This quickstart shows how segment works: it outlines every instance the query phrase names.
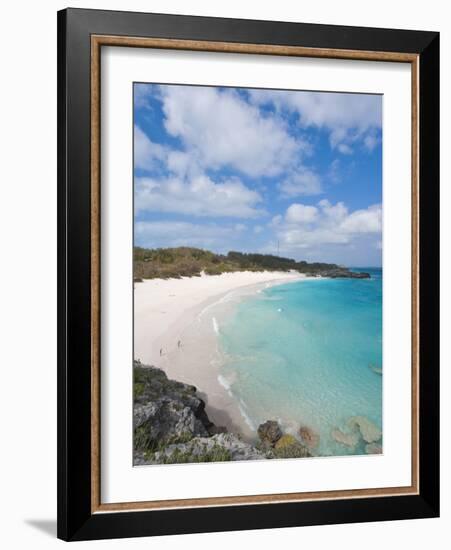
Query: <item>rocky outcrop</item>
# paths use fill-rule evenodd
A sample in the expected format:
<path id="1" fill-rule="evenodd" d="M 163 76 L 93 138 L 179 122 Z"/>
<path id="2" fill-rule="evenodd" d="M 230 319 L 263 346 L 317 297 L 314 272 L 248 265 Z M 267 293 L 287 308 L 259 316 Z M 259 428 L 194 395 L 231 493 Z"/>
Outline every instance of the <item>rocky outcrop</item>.
<path id="1" fill-rule="evenodd" d="M 152 453 L 147 453 L 145 463 L 150 464 L 212 462 L 219 462 L 243 460 L 256 460 L 265 459 L 266 455 L 252 446 L 242 441 L 236 434 L 228 433 L 223 433 L 208 437 L 196 437 L 185 443 L 169 445 L 162 450 Z"/>
<path id="2" fill-rule="evenodd" d="M 306 425 L 301 425 L 295 435 L 285 432 L 276 420 L 268 420 L 258 426 L 257 434 L 260 441 L 253 444 L 243 441 L 238 433 L 228 433 L 225 427 L 217 426 L 211 422 L 205 410 L 205 402 L 198 396 L 196 387 L 169 379 L 163 371 L 157 368 L 144 365 L 135 360 L 134 365 L 134 405 L 133 416 L 134 438 L 134 465 L 187 463 L 194 462 L 215 462 L 288 458 L 301 458 L 317 456 L 320 442 L 319 434 Z M 364 416 L 354 416 L 349 419 L 346 425 L 332 430 L 331 435 L 336 442 L 354 452 L 373 454 L 382 454 L 382 433 L 378 426 Z"/>
<path id="3" fill-rule="evenodd" d="M 194 386 L 168 379 L 163 371 L 155 367 L 147 366 L 135 360 L 134 365 L 134 409 L 133 414 L 134 436 L 134 465 L 163 463 L 204 462 L 235 460 L 253 460 L 267 458 L 264 452 L 242 441 L 238 435 L 228 433 L 225 427 L 217 426 L 210 421 L 205 411 L 205 403 L 198 395 Z"/>
<path id="4" fill-rule="evenodd" d="M 337 428 L 332 431 L 331 435 L 337 442 L 354 450 L 358 444 L 360 450 L 363 446 L 367 454 L 382 454 L 382 432 L 377 425 L 372 422 L 364 416 L 355 416 L 348 419 L 346 431 Z"/>
<path id="5" fill-rule="evenodd" d="M 347 268 L 342 268 L 338 267 L 321 271 L 319 273 L 320 276 L 328 278 L 342 278 L 363 279 L 367 279 L 372 278 L 370 274 L 366 272 L 355 272 L 351 271 Z"/>
<path id="6" fill-rule="evenodd" d="M 258 433 L 260 441 L 258 448 L 265 453 L 266 458 L 302 458 L 311 456 L 309 449 L 292 435 L 288 434 L 284 434 L 278 422 L 273 420 L 269 420 L 258 427 Z"/>
<path id="7" fill-rule="evenodd" d="M 374 373 L 381 375 L 383 374 L 382 368 L 375 366 L 377 365 L 370 364 L 369 367 Z"/>
<path id="8" fill-rule="evenodd" d="M 354 449 L 358 443 L 359 439 L 358 434 L 353 433 L 349 434 L 344 432 L 338 428 L 333 430 L 331 434 L 334 440 L 341 444 L 346 446 L 352 449 Z"/>
<path id="9" fill-rule="evenodd" d="M 301 426 L 299 430 L 299 434 L 303 443 L 310 449 L 314 449 L 319 446 L 320 436 L 315 431 L 310 428 L 306 426 Z"/>
<path id="10" fill-rule="evenodd" d="M 367 443 L 372 443 L 376 442 L 380 440 L 382 436 L 382 431 L 372 422 L 365 417 L 361 416 L 351 417 L 348 421 L 348 425 L 353 429 L 358 428 L 364 441 Z"/>
<path id="11" fill-rule="evenodd" d="M 312 456 L 307 447 L 299 442 L 293 435 L 289 434 L 284 434 L 276 443 L 273 450 L 271 452 L 273 458 L 304 458 Z"/>
<path id="12" fill-rule="evenodd" d="M 270 447 L 274 447 L 277 441 L 282 437 L 283 433 L 277 421 L 269 420 L 259 426 L 257 432 L 263 446 Z"/>
<path id="13" fill-rule="evenodd" d="M 378 444 L 372 443 L 365 445 L 365 452 L 368 454 L 382 454 L 382 446 Z"/>
<path id="14" fill-rule="evenodd" d="M 183 406 L 183 402 L 163 398 L 157 401 L 141 407 L 136 407 L 134 414 L 134 426 L 136 441 L 139 446 L 145 448 L 154 442 L 158 442 L 158 444 L 167 444 L 177 441 L 183 441 L 196 436 L 209 436 L 208 431 L 200 419 L 196 417 L 195 412 L 189 406 Z"/>
<path id="15" fill-rule="evenodd" d="M 204 401 L 197 396 L 195 387 L 168 379 L 165 373 L 157 368 L 145 366 L 135 361 L 134 370 L 134 405 L 133 418 L 135 451 L 147 451 L 158 446 L 187 441 L 193 437 L 210 435 L 209 430 L 213 425 L 206 414 Z"/>

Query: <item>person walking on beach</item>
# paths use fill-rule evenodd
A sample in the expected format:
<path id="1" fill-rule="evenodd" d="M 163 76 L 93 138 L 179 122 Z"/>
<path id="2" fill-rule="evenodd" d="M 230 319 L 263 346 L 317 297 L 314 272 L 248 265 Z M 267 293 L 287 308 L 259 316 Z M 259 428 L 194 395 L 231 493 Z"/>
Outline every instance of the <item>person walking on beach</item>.
<path id="1" fill-rule="evenodd" d="M 160 348 L 160 358 L 162 356 L 163 348 Z"/>

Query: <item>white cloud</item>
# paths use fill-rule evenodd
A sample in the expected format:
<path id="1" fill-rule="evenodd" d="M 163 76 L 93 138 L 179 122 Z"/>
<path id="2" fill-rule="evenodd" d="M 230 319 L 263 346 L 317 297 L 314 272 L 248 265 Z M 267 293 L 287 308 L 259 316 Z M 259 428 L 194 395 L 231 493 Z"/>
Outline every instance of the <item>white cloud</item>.
<path id="1" fill-rule="evenodd" d="M 308 248 L 315 245 L 334 244 L 348 244 L 350 240 L 348 236 L 335 232 L 332 228 L 320 227 L 309 230 L 305 228 L 301 229 L 293 227 L 284 230 L 279 236 L 283 245 L 287 246 L 290 248 Z"/>
<path id="2" fill-rule="evenodd" d="M 222 226 L 215 224 L 199 224 L 177 221 L 168 221 L 139 221 L 135 223 L 135 241 L 136 245 L 150 248 L 163 247 L 192 246 L 210 249 L 222 249 L 227 250 L 228 244 L 236 234 L 234 227 Z"/>
<path id="3" fill-rule="evenodd" d="M 330 203 L 330 201 L 326 199 L 322 199 L 318 204 L 321 208 L 321 212 L 324 219 L 326 223 L 332 223 L 333 225 L 337 225 L 345 219 L 348 214 L 348 210 L 344 203 L 340 201 L 335 204 Z"/>
<path id="4" fill-rule="evenodd" d="M 281 224 L 283 220 L 283 216 L 279 214 L 273 217 L 268 225 L 271 227 L 277 227 Z"/>
<path id="5" fill-rule="evenodd" d="M 369 134 L 365 136 L 364 140 L 364 144 L 368 151 L 372 151 L 381 141 L 380 137 L 376 135 L 372 134 Z"/>
<path id="6" fill-rule="evenodd" d="M 338 158 L 333 160 L 328 171 L 327 176 L 330 180 L 333 183 L 337 183 L 341 182 L 340 165 L 340 158 L 339 160 Z"/>
<path id="7" fill-rule="evenodd" d="M 343 154 L 351 154 L 353 145 L 359 140 L 364 140 L 369 136 L 373 136 L 364 143 L 365 147 L 370 150 L 377 144 L 375 132 L 382 127 L 382 96 L 367 94 L 333 93 L 303 92 L 286 92 L 267 90 L 253 90 L 248 93 L 252 102 L 257 105 L 272 103 L 277 110 L 284 110 L 298 114 L 299 122 L 303 127 L 315 126 L 329 130 L 330 146 Z"/>
<path id="8" fill-rule="evenodd" d="M 139 127 L 135 125 L 135 167 L 148 171 L 155 171 L 161 168 L 170 174 L 164 177 L 135 177 L 135 209 L 137 213 L 144 211 L 157 211 L 186 214 L 198 216 L 223 216 L 250 218 L 257 217 L 265 212 L 258 206 L 263 201 L 259 193 L 246 186 L 235 176 L 215 182 L 205 173 L 194 156 L 187 152 L 172 149 L 152 142 L 148 137 Z"/>
<path id="9" fill-rule="evenodd" d="M 374 205 L 366 209 L 355 211 L 345 218 L 341 224 L 340 230 L 346 233 L 376 233 L 381 231 L 382 225 L 382 210 L 380 205 Z"/>
<path id="10" fill-rule="evenodd" d="M 159 88 L 165 116 L 165 128 L 170 135 L 180 138 L 190 156 L 204 169 L 219 169 L 223 167 L 231 167 L 251 177 L 271 176 L 278 175 L 288 168 L 299 164 L 301 152 L 306 148 L 306 144 L 293 138 L 288 132 L 286 125 L 281 117 L 272 115 L 265 115 L 255 106 L 248 103 L 234 91 L 205 87 L 168 86 Z"/>
<path id="11" fill-rule="evenodd" d="M 300 168 L 279 184 L 279 189 L 283 198 L 294 197 L 304 195 L 314 195 L 322 193 L 321 181 L 318 175 L 311 170 L 304 168 Z"/>
<path id="12" fill-rule="evenodd" d="M 254 226 L 253 231 L 255 234 L 259 234 L 263 232 L 264 230 L 263 226 L 259 225 L 255 225 L 257 226 Z"/>
<path id="13" fill-rule="evenodd" d="M 284 247 L 291 250 L 309 248 L 320 245 L 343 244 L 351 245 L 354 240 L 358 239 L 363 235 L 374 235 L 379 241 L 382 228 L 382 210 L 381 205 L 373 205 L 365 209 L 361 209 L 350 213 L 344 202 L 331 203 L 327 200 L 322 200 L 315 206 L 295 203 L 289 206 L 283 218 L 279 217 L 273 218 L 272 224 L 281 243 Z"/>
<path id="14" fill-rule="evenodd" d="M 351 155 L 353 152 L 352 148 L 347 144 L 345 143 L 339 143 L 337 146 L 338 151 L 343 154 L 347 155 Z"/>
<path id="15" fill-rule="evenodd" d="M 153 92 L 153 84 L 136 83 L 133 88 L 134 96 L 134 106 L 138 108 L 150 109 L 149 99 L 149 95 Z"/>
<path id="16" fill-rule="evenodd" d="M 180 176 L 180 177 L 184 177 L 190 174 L 198 174 L 203 173 L 190 155 L 185 152 L 176 150 L 169 150 L 167 157 L 167 167 L 169 171 Z"/>
<path id="17" fill-rule="evenodd" d="M 151 170 L 156 168 L 159 162 L 163 162 L 167 158 L 167 153 L 165 149 L 162 145 L 152 142 L 144 132 L 139 127 L 135 125 L 134 130 L 134 160 L 135 168 L 146 170 Z"/>
<path id="18" fill-rule="evenodd" d="M 263 114 L 258 107 L 250 104 L 235 91 L 204 87 L 161 86 L 158 90 L 158 97 L 162 103 L 165 128 L 169 134 L 181 140 L 182 148 L 177 149 L 155 143 L 139 127 L 135 126 L 135 167 L 149 173 L 152 177 L 138 179 L 136 195 L 137 210 L 158 210 L 202 216 L 220 215 L 238 217 L 254 217 L 262 212 L 255 206 L 261 201 L 261 196 L 247 187 L 237 178 L 230 178 L 225 181 L 216 181 L 206 174 L 210 170 L 228 168 L 252 177 L 283 175 L 285 179 L 278 186 L 283 198 L 322 193 L 320 179 L 316 173 L 302 166 L 302 156 L 307 153 L 310 146 L 301 140 L 292 138 L 282 116 Z M 146 95 L 144 91 L 138 98 L 140 104 L 145 104 Z M 264 190 L 264 183 L 259 181 L 260 187 Z M 166 177 L 154 176 L 164 173 Z"/>
<path id="19" fill-rule="evenodd" d="M 286 212 L 285 218 L 288 223 L 302 224 L 306 224 L 314 222 L 317 218 L 318 214 L 318 209 L 314 206 L 308 206 L 301 204 L 295 204 L 290 205 Z"/>
<path id="20" fill-rule="evenodd" d="M 236 232 L 243 232 L 247 230 L 247 226 L 246 225 L 241 223 L 236 223 L 234 227 Z"/>
<path id="21" fill-rule="evenodd" d="M 260 194 L 247 187 L 238 179 L 234 178 L 215 183 L 205 175 L 201 175 L 188 180 L 185 180 L 176 176 L 160 179 L 144 177 L 135 179 L 135 209 L 136 213 L 143 211 L 155 211 L 176 213 L 199 216 L 226 216 L 231 217 L 254 218 L 265 212 L 257 207 L 262 200 Z"/>

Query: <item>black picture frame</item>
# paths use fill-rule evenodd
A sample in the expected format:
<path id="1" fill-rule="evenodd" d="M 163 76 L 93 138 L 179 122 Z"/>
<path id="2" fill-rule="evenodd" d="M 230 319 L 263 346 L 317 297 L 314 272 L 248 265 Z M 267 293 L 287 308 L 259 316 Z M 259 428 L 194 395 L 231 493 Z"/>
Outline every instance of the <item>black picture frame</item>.
<path id="1" fill-rule="evenodd" d="M 439 33 L 429 32 L 155 14 L 76 9 L 69 9 L 58 12 L 58 537 L 65 540 L 80 540 L 269 528 L 310 525 L 437 517 L 439 513 Z M 91 82 L 91 35 L 106 35 L 293 46 L 339 50 L 358 50 L 417 54 L 419 61 L 419 329 L 419 494 L 412 495 L 210 507 L 93 513 L 91 505 L 91 344 L 91 146 L 90 88 Z"/>

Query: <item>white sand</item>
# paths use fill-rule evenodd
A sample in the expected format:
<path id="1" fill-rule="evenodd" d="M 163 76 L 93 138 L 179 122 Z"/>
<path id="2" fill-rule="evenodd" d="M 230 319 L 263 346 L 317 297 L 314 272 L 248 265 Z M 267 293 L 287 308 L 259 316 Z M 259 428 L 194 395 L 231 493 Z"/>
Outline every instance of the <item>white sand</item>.
<path id="1" fill-rule="evenodd" d="M 296 272 L 235 272 L 212 276 L 193 277 L 178 279 L 154 279 L 134 284 L 134 357 L 144 363 L 162 368 L 170 378 L 195 385 L 207 403 L 207 412 L 212 421 L 219 425 L 225 425 L 231 430 L 240 431 L 248 440 L 255 436 L 255 427 L 251 427 L 245 420 L 244 412 L 227 389 L 218 381 L 219 369 L 211 363 L 212 349 L 216 346 L 215 319 L 211 319 L 202 326 L 196 324 L 196 336 L 185 337 L 194 323 L 200 323 L 201 312 L 207 311 L 209 305 L 215 304 L 229 294 L 252 294 L 264 287 L 307 278 Z"/>

